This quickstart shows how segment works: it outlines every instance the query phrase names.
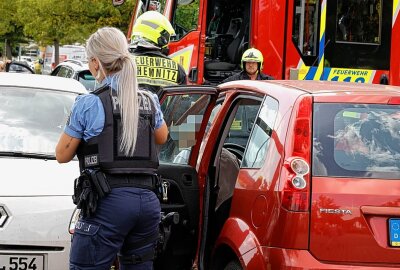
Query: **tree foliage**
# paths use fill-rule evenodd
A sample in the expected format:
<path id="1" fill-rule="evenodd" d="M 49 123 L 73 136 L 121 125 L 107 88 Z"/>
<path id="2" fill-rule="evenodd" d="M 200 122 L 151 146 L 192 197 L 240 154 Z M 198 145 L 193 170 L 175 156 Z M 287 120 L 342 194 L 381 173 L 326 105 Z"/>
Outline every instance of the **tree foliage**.
<path id="1" fill-rule="evenodd" d="M 125 1 L 125 4 L 119 7 L 114 7 L 111 0 L 14 0 L 17 4 L 17 12 L 19 20 L 23 24 L 24 33 L 40 44 L 43 45 L 49 45 L 57 41 L 61 44 L 82 43 L 87 39 L 90 34 L 96 31 L 99 27 L 108 26 L 113 26 L 119 28 L 125 32 L 129 23 L 130 15 L 133 9 L 133 4 L 134 0 Z"/>
<path id="2" fill-rule="evenodd" d="M 187 31 L 189 31 L 197 28 L 197 25 L 199 13 L 199 0 L 194 0 L 193 2 L 187 5 L 179 5 L 177 8 L 175 18 L 175 23 L 180 26 L 184 28 Z"/>
<path id="3" fill-rule="evenodd" d="M 9 58 L 11 58 L 11 50 L 12 46 L 18 43 L 27 41 L 23 33 L 23 26 L 19 20 L 17 13 L 17 5 L 16 1 L 0 0 L 1 19 L 0 20 L 0 40 L 6 43 L 7 52 L 3 53 Z M 3 51 L 3 47 L 1 51 Z"/>
<path id="4" fill-rule="evenodd" d="M 7 56 L 11 58 L 11 48 L 16 46 L 20 43 L 27 43 L 29 39 L 41 45 L 51 45 L 57 43 L 62 44 L 84 43 L 91 33 L 95 32 L 99 28 L 105 26 L 113 26 L 119 28 L 126 33 L 128 27 L 135 0 L 126 0 L 124 4 L 118 7 L 114 7 L 111 0 L 0 0 L 1 19 L 0 20 L 0 41 L 3 42 L 7 41 L 6 47 L 8 48 Z M 0 50 L 3 51 L 3 45 Z"/>

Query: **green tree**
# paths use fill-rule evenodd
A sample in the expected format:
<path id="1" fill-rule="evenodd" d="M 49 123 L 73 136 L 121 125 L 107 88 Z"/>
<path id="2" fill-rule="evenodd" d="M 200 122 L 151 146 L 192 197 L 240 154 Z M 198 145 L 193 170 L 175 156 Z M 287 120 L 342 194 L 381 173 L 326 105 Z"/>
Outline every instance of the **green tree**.
<path id="1" fill-rule="evenodd" d="M 198 18 L 199 14 L 199 0 L 195 0 L 189 4 L 185 5 L 178 5 L 175 16 L 175 24 L 179 25 L 181 27 L 186 31 L 197 29 Z"/>
<path id="2" fill-rule="evenodd" d="M 130 15 L 133 9 L 133 0 L 129 0 L 123 5 L 119 7 L 114 7 L 111 0 L 18 0 L 17 11 L 19 20 L 23 25 L 24 33 L 43 46 L 48 45 L 55 45 L 55 54 L 56 64 L 58 64 L 59 54 L 59 45 L 78 43 L 84 43 L 91 33 L 95 32 L 99 27 L 108 26 L 114 26 L 125 32 L 128 26 Z"/>
<path id="3" fill-rule="evenodd" d="M 23 32 L 23 26 L 20 22 L 17 16 L 17 1 L 0 0 L 0 10 L 2 11 L 1 15 L 0 26 L 0 40 L 4 42 L 1 50 L 6 57 L 10 59 L 12 58 L 12 47 L 19 43 L 24 42 L 28 42 Z M 5 46 L 5 51 L 3 50 Z"/>

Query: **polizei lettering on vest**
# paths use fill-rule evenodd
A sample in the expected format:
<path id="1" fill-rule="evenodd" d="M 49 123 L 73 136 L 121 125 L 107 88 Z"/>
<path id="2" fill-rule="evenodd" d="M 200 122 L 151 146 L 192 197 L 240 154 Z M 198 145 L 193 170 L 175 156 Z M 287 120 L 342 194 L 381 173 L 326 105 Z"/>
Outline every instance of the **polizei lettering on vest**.
<path id="1" fill-rule="evenodd" d="M 84 157 L 85 162 L 85 166 L 95 166 L 99 164 L 98 161 L 98 156 L 96 155 L 89 155 Z"/>
<path id="2" fill-rule="evenodd" d="M 139 95 L 138 100 L 139 105 L 139 109 L 142 110 L 150 111 L 151 109 L 151 107 L 150 102 L 151 102 L 150 98 L 146 96 L 143 94 L 141 95 Z"/>

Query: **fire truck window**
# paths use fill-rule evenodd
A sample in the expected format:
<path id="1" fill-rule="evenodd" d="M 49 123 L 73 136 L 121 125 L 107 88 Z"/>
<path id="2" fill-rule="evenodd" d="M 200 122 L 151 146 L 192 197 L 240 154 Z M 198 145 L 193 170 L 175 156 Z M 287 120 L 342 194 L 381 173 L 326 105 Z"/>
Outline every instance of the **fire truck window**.
<path id="1" fill-rule="evenodd" d="M 321 29 L 325 35 L 325 40 L 324 53 L 326 66 L 337 68 L 349 68 L 371 70 L 390 70 L 390 62 L 392 30 L 393 1 L 373 0 L 335 0 L 333 1 L 327 1 L 326 10 L 326 29 Z"/>
<path id="2" fill-rule="evenodd" d="M 339 42 L 367 43 L 372 44 L 380 44 L 381 40 L 381 19 L 382 13 L 381 4 L 381 0 L 369 0 L 365 1 L 355 0 L 337 0 L 337 11 L 336 18 L 337 22 L 336 35 L 336 41 Z"/>
<path id="3" fill-rule="evenodd" d="M 176 34 L 173 40 L 179 40 L 189 32 L 197 29 L 198 22 L 199 8 L 199 0 L 195 0 L 187 4 L 178 4 L 174 15 L 173 26 L 175 30 Z"/>
<path id="4" fill-rule="evenodd" d="M 314 0 L 295 0 L 294 19 L 294 24 L 292 36 L 293 37 L 293 41 L 299 50 L 302 55 L 307 56 L 316 56 L 318 47 L 318 16 L 318 1 Z"/>

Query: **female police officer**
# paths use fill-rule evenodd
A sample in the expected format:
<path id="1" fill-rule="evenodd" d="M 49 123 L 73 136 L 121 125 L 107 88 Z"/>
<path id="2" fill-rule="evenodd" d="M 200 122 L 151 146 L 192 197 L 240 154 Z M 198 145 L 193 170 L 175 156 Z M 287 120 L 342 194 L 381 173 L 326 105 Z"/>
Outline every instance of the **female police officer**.
<path id="1" fill-rule="evenodd" d="M 76 225 L 71 247 L 70 260 L 70 269 L 109 269 L 118 252 L 121 269 L 152 269 L 155 242 L 158 236 L 158 227 L 160 219 L 160 205 L 156 194 L 151 190 L 154 186 L 154 175 L 158 165 L 156 145 L 166 142 L 168 133 L 157 97 L 137 89 L 136 68 L 135 61 L 129 53 L 126 39 L 122 32 L 115 28 L 104 27 L 92 34 L 87 42 L 86 49 L 91 73 L 99 81 L 103 82 L 103 86 L 91 93 L 77 98 L 66 126 L 56 148 L 56 157 L 59 163 L 69 162 L 77 153 L 81 171 L 100 182 L 106 179 L 106 186 L 111 188 L 107 195 L 100 196 L 94 211 L 93 207 L 82 215 Z"/>

